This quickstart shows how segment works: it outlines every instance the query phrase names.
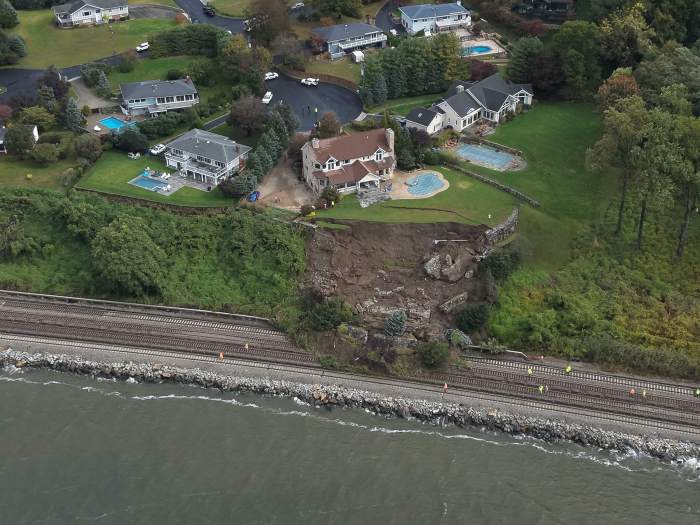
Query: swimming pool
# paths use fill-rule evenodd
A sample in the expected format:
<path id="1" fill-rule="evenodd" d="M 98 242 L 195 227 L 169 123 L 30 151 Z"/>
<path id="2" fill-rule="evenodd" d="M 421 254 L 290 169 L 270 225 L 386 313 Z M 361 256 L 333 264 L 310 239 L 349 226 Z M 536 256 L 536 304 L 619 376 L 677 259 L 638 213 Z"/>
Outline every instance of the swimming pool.
<path id="1" fill-rule="evenodd" d="M 427 195 L 435 192 L 444 186 L 444 182 L 433 172 L 428 172 L 416 176 L 408 180 L 406 183 L 409 187 L 408 192 L 413 195 L 420 196 Z"/>
<path id="2" fill-rule="evenodd" d="M 497 150 L 493 148 L 481 145 L 471 144 L 463 144 L 457 147 L 455 151 L 459 157 L 481 166 L 502 171 L 504 171 L 517 161 L 517 157 L 509 153 Z"/>
<path id="3" fill-rule="evenodd" d="M 105 127 L 111 130 L 117 130 L 123 127 L 128 125 L 132 125 L 134 123 L 128 123 L 116 117 L 109 117 L 102 119 L 98 122 Z"/>
<path id="4" fill-rule="evenodd" d="M 145 172 L 142 172 L 139 176 L 129 181 L 129 183 L 147 190 L 152 191 L 159 191 L 165 189 L 167 185 L 164 183 L 144 175 Z"/>
<path id="5" fill-rule="evenodd" d="M 488 53 L 493 51 L 492 47 L 484 45 L 476 45 L 478 46 L 466 47 L 462 48 L 462 55 L 464 56 L 478 54 L 483 54 Z"/>

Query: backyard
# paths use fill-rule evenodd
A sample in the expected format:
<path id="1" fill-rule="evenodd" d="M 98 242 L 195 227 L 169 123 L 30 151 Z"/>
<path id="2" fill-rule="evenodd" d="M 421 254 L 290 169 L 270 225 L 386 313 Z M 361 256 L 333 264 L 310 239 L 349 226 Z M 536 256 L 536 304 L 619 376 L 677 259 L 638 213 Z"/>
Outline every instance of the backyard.
<path id="1" fill-rule="evenodd" d="M 332 61 L 325 59 L 312 59 L 306 62 L 305 67 L 307 73 L 314 74 L 322 74 L 329 75 L 344 79 L 359 84 L 361 78 L 360 65 L 352 62 L 349 56 L 338 60 Z"/>
<path id="2" fill-rule="evenodd" d="M 188 187 L 183 187 L 171 196 L 165 196 L 127 183 L 142 172 L 144 168 L 149 167 L 156 170 L 163 170 L 171 172 L 160 159 L 150 156 L 144 156 L 137 159 L 129 159 L 125 153 L 116 151 L 106 151 L 94 166 L 93 165 L 75 187 L 103 193 L 130 197 L 182 206 L 201 207 L 208 207 L 231 206 L 235 204 L 234 200 L 226 196 L 217 188 L 210 192 L 203 191 Z"/>
<path id="3" fill-rule="evenodd" d="M 139 43 L 147 40 L 150 33 L 166 30 L 175 25 L 174 20 L 158 19 L 137 19 L 97 27 L 93 26 L 70 29 L 59 29 L 54 25 L 52 10 L 18 11 L 20 23 L 13 31 L 23 37 L 27 45 L 27 56 L 21 59 L 17 67 L 44 68 L 49 66 L 64 67 L 80 64 L 119 53 L 135 47 Z"/>
<path id="4" fill-rule="evenodd" d="M 72 167 L 76 164 L 75 159 L 67 160 L 60 160 L 44 167 L 42 167 L 30 160 L 23 160 L 7 155 L 3 155 L 0 159 L 0 188 L 22 187 L 50 189 L 60 190 L 64 189 L 63 180 L 63 174 L 67 169 Z M 31 178 L 27 178 L 27 174 L 31 174 Z"/>
<path id="5" fill-rule="evenodd" d="M 538 209 L 522 204 L 519 235 L 528 248 L 526 252 L 527 262 L 537 269 L 553 270 L 565 264 L 570 256 L 570 241 L 600 215 L 611 200 L 610 196 L 615 191 L 614 182 L 601 175 L 588 172 L 584 166 L 586 149 L 599 137 L 601 129 L 600 119 L 590 104 L 540 103 L 531 111 L 500 127 L 489 139 L 520 149 L 529 165 L 524 170 L 515 172 L 500 172 L 465 164 L 469 169 L 499 180 L 539 200 L 543 206 Z M 511 196 L 459 173 L 441 167 L 437 170 L 444 174 L 451 184 L 449 189 L 428 199 L 416 200 L 390 201 L 362 210 L 354 197 L 345 198 L 336 208 L 318 213 L 322 218 L 339 218 L 394 222 L 424 222 L 447 221 L 494 224 L 505 217 L 518 202 Z"/>
<path id="6" fill-rule="evenodd" d="M 437 102 L 442 101 L 442 96 L 434 94 L 422 95 L 414 97 L 406 97 L 389 100 L 383 104 L 367 108 L 367 111 L 373 113 L 381 113 L 388 111 L 393 114 L 401 116 L 406 116 L 414 107 L 428 107 Z"/>

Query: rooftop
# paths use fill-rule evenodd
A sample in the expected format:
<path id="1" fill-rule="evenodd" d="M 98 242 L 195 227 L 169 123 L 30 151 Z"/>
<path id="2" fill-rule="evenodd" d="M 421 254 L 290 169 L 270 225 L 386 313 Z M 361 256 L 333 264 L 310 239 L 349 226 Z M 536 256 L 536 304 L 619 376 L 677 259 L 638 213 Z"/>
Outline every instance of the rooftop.
<path id="1" fill-rule="evenodd" d="M 406 120 L 420 124 L 424 126 L 428 126 L 433 120 L 438 113 L 437 110 L 418 107 L 413 109 L 405 116 Z"/>
<path id="2" fill-rule="evenodd" d="M 125 100 L 151 97 L 158 96 L 173 96 L 191 94 L 197 94 L 196 88 L 190 79 L 178 79 L 180 80 L 162 81 L 145 81 L 121 84 L 120 89 Z"/>
<path id="3" fill-rule="evenodd" d="M 337 41 L 366 35 L 371 33 L 382 32 L 382 30 L 376 26 L 364 23 L 353 23 L 349 24 L 341 24 L 332 26 L 312 28 L 312 33 L 320 37 L 327 42 Z"/>
<path id="4" fill-rule="evenodd" d="M 168 148 L 174 148 L 192 154 L 200 155 L 207 158 L 227 164 L 236 158 L 248 152 L 251 148 L 231 140 L 224 136 L 199 129 L 193 129 L 176 138 L 165 146 Z"/>
<path id="5" fill-rule="evenodd" d="M 91 6 L 103 9 L 111 9 L 128 5 L 128 0 L 76 0 L 76 1 L 54 6 L 52 9 L 55 14 L 71 14 L 86 6 Z"/>
<path id="6" fill-rule="evenodd" d="M 463 14 L 467 15 L 471 12 L 456 1 L 455 3 L 439 4 L 424 4 L 405 6 L 399 7 L 399 10 L 409 18 L 413 19 L 438 17 L 443 16 L 447 16 L 455 14 Z"/>
<path id="7" fill-rule="evenodd" d="M 363 132 L 353 133 L 353 134 L 318 140 L 318 148 L 313 148 L 312 142 L 307 142 L 305 147 L 309 147 L 318 162 L 325 163 L 331 156 L 337 160 L 349 160 L 372 155 L 380 148 L 389 153 L 393 154 L 393 149 L 390 149 L 387 139 L 387 130 L 383 128 Z"/>

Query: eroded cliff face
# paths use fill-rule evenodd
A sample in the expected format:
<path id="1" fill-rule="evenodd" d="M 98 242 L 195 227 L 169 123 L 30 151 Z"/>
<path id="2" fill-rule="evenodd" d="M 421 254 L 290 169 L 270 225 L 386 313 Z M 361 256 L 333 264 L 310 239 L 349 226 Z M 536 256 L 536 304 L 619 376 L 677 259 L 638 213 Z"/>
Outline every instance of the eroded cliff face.
<path id="1" fill-rule="evenodd" d="M 407 333 L 438 334 L 451 325 L 451 318 L 466 302 L 483 300 L 483 287 L 477 275 L 478 264 L 490 247 L 486 234 L 488 227 L 449 223 L 427 224 L 393 224 L 355 221 L 346 223 L 346 229 L 319 230 L 309 242 L 309 269 L 305 283 L 325 296 L 339 296 L 352 306 L 366 328 L 381 330 L 388 315 L 397 310 L 404 310 L 408 316 Z"/>

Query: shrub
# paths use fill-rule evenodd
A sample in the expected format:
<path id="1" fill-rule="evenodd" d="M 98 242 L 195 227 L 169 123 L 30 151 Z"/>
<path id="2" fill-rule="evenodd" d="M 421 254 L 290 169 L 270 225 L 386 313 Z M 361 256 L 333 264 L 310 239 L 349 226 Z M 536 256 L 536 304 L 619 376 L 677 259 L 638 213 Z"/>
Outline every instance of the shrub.
<path id="1" fill-rule="evenodd" d="M 322 199 L 330 203 L 336 203 L 340 201 L 340 194 L 336 188 L 330 186 L 326 186 L 323 190 L 321 194 L 321 199 Z"/>
<path id="2" fill-rule="evenodd" d="M 314 206 L 307 204 L 301 206 L 300 212 L 301 216 L 305 217 L 312 213 L 314 210 Z"/>
<path id="3" fill-rule="evenodd" d="M 387 336 L 398 337 L 404 334 L 406 327 L 407 317 L 404 310 L 397 310 L 388 316 L 385 321 L 384 332 Z"/>
<path id="4" fill-rule="evenodd" d="M 167 80 L 177 80 L 184 77 L 185 75 L 183 71 L 178 69 L 170 69 L 172 70 L 168 70 L 166 76 Z"/>
<path id="5" fill-rule="evenodd" d="M 14 27 L 19 24 L 19 20 L 17 14 L 14 8 L 8 0 L 0 0 L 0 27 L 6 29 Z"/>
<path id="6" fill-rule="evenodd" d="M 520 264 L 520 255 L 516 252 L 511 250 L 494 253 L 485 259 L 482 264 L 481 269 L 490 271 L 494 278 L 498 281 L 502 281 L 504 280 L 517 269 Z"/>
<path id="7" fill-rule="evenodd" d="M 57 162 L 59 154 L 57 146 L 53 144 L 44 143 L 40 144 L 37 144 L 29 153 L 30 158 L 38 164 L 42 166 L 47 166 L 53 162 Z"/>
<path id="8" fill-rule="evenodd" d="M 136 129 L 127 129 L 114 137 L 116 147 L 122 151 L 131 152 L 144 152 L 148 147 L 148 141 L 146 137 Z"/>
<path id="9" fill-rule="evenodd" d="M 313 293 L 309 293 L 305 298 L 303 315 L 307 325 L 313 330 L 318 331 L 325 331 L 334 329 L 342 323 L 346 323 L 352 320 L 352 312 L 348 305 L 340 298 L 333 298 L 325 299 Z"/>
<path id="10" fill-rule="evenodd" d="M 485 324 L 488 319 L 489 311 L 489 307 L 484 303 L 468 305 L 457 314 L 456 319 L 456 324 L 459 329 L 464 332 L 472 332 L 481 328 Z"/>
<path id="11" fill-rule="evenodd" d="M 34 138 L 31 130 L 28 126 L 20 125 L 16 125 L 8 128 L 5 135 L 4 144 L 8 153 L 21 157 L 25 157 L 35 145 Z"/>
<path id="12" fill-rule="evenodd" d="M 137 57 L 136 50 L 130 50 L 122 54 L 120 62 L 118 66 L 118 70 L 123 73 L 127 73 L 132 72 L 135 68 Z"/>
<path id="13" fill-rule="evenodd" d="M 243 97 L 248 97 L 253 94 L 251 88 L 246 84 L 237 84 L 232 87 L 231 92 L 232 100 L 234 101 L 238 100 Z"/>
<path id="14" fill-rule="evenodd" d="M 417 350 L 421 363 L 428 368 L 437 368 L 446 362 L 449 356 L 449 348 L 446 343 L 437 341 L 432 341 L 423 343 L 418 346 Z"/>
<path id="15" fill-rule="evenodd" d="M 75 150 L 77 155 L 88 160 L 89 162 L 93 163 L 102 155 L 102 145 L 99 137 L 89 134 L 84 134 L 77 137 L 74 142 Z"/>

